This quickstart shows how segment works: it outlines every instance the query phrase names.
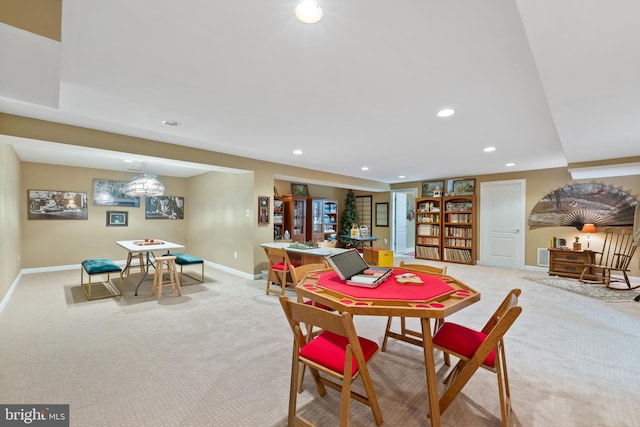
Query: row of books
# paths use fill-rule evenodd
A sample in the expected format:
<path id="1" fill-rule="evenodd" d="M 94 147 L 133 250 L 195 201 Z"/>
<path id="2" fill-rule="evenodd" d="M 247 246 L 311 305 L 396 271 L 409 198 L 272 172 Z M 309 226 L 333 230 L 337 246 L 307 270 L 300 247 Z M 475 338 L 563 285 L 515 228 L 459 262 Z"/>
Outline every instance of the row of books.
<path id="1" fill-rule="evenodd" d="M 446 203 L 445 207 L 446 211 L 471 211 L 472 209 L 472 204 L 470 201 L 452 202 L 450 201 Z"/>
<path id="2" fill-rule="evenodd" d="M 440 210 L 439 204 L 435 204 L 434 202 L 420 202 L 418 205 L 418 212 L 439 212 Z"/>
<path id="3" fill-rule="evenodd" d="M 444 240 L 444 244 L 447 246 L 468 247 L 472 247 L 472 241 L 468 239 L 452 239 L 448 238 Z"/>
<path id="4" fill-rule="evenodd" d="M 417 239 L 417 244 L 430 245 L 439 245 L 440 241 L 439 237 L 418 236 Z"/>
<path id="5" fill-rule="evenodd" d="M 447 214 L 447 222 L 454 223 L 471 223 L 472 221 L 472 214 L 466 213 L 463 214 L 459 213 L 450 213 L 452 214 Z"/>
<path id="6" fill-rule="evenodd" d="M 449 261 L 465 263 L 471 263 L 473 262 L 471 254 L 471 250 L 461 249 L 456 249 L 444 248 L 444 261 Z"/>
<path id="7" fill-rule="evenodd" d="M 431 213 L 429 214 L 419 213 L 417 216 L 417 222 L 420 223 L 438 223 L 439 221 L 439 214 L 435 214 Z"/>
<path id="8" fill-rule="evenodd" d="M 416 250 L 416 258 L 430 259 L 439 260 L 440 256 L 439 247 L 416 246 L 415 250 Z"/>
<path id="9" fill-rule="evenodd" d="M 439 236 L 440 234 L 440 226 L 435 224 L 419 224 L 418 227 L 417 233 L 418 235 L 429 236 Z"/>
<path id="10" fill-rule="evenodd" d="M 473 231 L 471 228 L 449 227 L 445 227 L 445 236 L 456 237 L 472 238 L 473 236 Z"/>

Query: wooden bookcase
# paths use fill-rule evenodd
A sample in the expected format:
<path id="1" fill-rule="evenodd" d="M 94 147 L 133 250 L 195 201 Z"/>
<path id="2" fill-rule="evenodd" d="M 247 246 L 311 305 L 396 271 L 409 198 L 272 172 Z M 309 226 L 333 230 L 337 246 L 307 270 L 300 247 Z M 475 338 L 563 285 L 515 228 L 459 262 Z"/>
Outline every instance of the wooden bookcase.
<path id="1" fill-rule="evenodd" d="M 337 240 L 338 222 L 337 204 L 335 201 L 322 199 L 314 199 L 309 202 L 310 211 L 308 215 L 308 222 L 307 227 L 309 231 L 309 235 L 308 240 L 315 242 L 327 240 Z"/>
<path id="2" fill-rule="evenodd" d="M 476 249 L 477 245 L 476 232 L 476 207 L 475 196 L 471 195 L 460 195 L 456 196 L 447 196 L 443 197 L 444 212 L 443 220 L 442 251 L 442 261 L 470 264 L 475 264 L 476 260 Z"/>
<path id="3" fill-rule="evenodd" d="M 415 257 L 420 259 L 441 260 L 442 252 L 442 241 L 441 237 L 442 231 L 442 197 L 426 197 L 416 199 L 416 228 L 415 251 Z"/>

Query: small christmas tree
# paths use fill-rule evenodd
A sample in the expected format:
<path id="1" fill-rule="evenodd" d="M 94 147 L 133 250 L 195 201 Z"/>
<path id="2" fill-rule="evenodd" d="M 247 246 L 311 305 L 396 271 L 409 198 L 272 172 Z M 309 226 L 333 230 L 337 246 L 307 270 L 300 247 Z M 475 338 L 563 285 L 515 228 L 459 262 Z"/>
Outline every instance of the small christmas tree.
<path id="1" fill-rule="evenodd" d="M 345 201 L 345 207 L 342 213 L 340 223 L 340 235 L 350 235 L 353 224 L 358 224 L 359 220 L 356 205 L 356 197 L 354 192 L 350 189 L 347 194 Z M 349 242 L 343 239 L 339 239 L 339 245 L 342 247 L 346 247 Z"/>

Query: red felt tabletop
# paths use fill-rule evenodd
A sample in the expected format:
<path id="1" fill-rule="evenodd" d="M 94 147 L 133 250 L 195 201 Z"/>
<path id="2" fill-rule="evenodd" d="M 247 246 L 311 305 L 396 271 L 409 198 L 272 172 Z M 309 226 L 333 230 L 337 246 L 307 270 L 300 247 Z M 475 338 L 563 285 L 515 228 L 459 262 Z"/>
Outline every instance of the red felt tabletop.
<path id="1" fill-rule="evenodd" d="M 395 276 L 408 272 L 400 269 L 394 269 L 392 275 L 383 283 L 374 289 L 349 285 L 343 280 L 338 275 L 335 271 L 323 273 L 318 278 L 317 286 L 344 294 L 359 299 L 382 300 L 426 301 L 454 291 L 452 287 L 445 282 L 442 278 L 422 273 L 411 272 L 422 279 L 423 284 L 401 284 L 396 281 Z"/>

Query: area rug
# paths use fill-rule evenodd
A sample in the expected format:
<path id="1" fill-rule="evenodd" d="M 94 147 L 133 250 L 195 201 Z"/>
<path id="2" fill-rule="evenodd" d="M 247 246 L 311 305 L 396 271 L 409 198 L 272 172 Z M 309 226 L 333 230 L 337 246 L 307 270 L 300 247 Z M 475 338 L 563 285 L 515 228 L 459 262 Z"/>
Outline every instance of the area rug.
<path id="1" fill-rule="evenodd" d="M 624 302 L 633 301 L 640 293 L 632 290 L 613 290 L 599 284 L 595 284 L 583 283 L 575 279 L 570 279 L 551 276 L 549 277 L 525 277 L 526 279 L 549 286 L 551 286 L 592 298 L 607 302 Z"/>

